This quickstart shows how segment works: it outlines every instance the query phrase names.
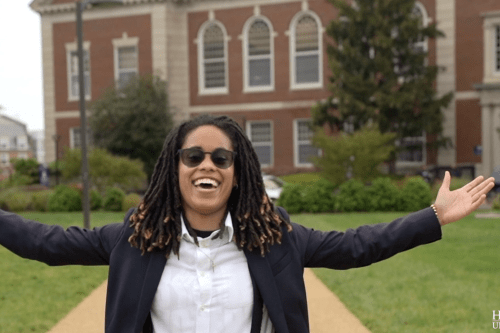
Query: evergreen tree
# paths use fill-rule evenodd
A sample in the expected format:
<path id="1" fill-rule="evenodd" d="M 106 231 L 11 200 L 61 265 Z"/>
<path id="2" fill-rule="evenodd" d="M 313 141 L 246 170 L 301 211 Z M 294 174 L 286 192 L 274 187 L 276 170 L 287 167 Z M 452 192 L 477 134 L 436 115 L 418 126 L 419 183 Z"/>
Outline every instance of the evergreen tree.
<path id="1" fill-rule="evenodd" d="M 141 160 L 144 164 L 144 169 L 150 180 L 157 159 L 161 151 L 166 136 L 173 125 L 172 117 L 169 111 L 166 86 L 165 82 L 154 76 L 148 75 L 132 79 L 124 88 L 119 89 L 114 86 L 109 89 L 97 100 L 91 105 L 92 113 L 90 121 L 95 146 L 104 148 L 113 154 Z"/>
<path id="2" fill-rule="evenodd" d="M 347 0 L 328 0 L 339 10 L 338 19 L 331 21 L 326 33 L 333 39 L 334 44 L 328 46 L 327 52 L 332 73 L 330 89 L 332 94 L 326 103 L 318 103 L 312 110 L 314 126 L 327 124 L 334 130 L 356 131 L 368 123 L 375 122 L 382 133 L 391 132 L 396 134 L 396 139 L 414 136 L 421 136 L 423 131 L 436 137 L 435 144 L 444 145 L 447 140 L 441 136 L 443 118 L 442 109 L 447 106 L 452 97 L 451 92 L 438 98 L 434 85 L 438 72 L 438 67 L 427 65 L 427 54 L 421 47 L 423 41 L 443 36 L 434 24 L 422 26 L 421 18 L 415 9 L 415 0 L 356 0 L 354 4 Z"/>

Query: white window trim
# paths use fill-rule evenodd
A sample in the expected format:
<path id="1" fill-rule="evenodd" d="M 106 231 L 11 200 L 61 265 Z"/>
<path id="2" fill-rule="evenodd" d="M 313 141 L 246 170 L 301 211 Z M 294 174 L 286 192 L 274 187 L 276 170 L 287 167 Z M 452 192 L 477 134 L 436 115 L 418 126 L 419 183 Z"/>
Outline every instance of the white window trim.
<path id="1" fill-rule="evenodd" d="M 114 51 L 114 69 L 115 85 L 117 88 L 120 73 L 119 68 L 118 53 L 118 49 L 122 47 L 132 47 L 132 46 L 136 48 L 137 56 L 137 61 L 135 69 L 136 74 L 140 73 L 139 72 L 139 47 L 138 49 L 139 37 L 129 37 L 125 31 L 121 38 L 112 40 L 113 47 Z M 132 72 L 132 70 L 129 71 Z"/>
<path id="2" fill-rule="evenodd" d="M 404 138 L 407 139 L 413 139 L 421 141 L 423 145 L 422 152 L 422 161 L 418 162 L 406 161 L 399 161 L 396 157 L 396 163 L 395 161 L 396 168 L 415 167 L 419 167 L 427 164 L 427 149 L 426 132 L 424 131 L 422 136 L 406 137 Z M 398 145 L 398 143 L 395 144 Z"/>
<path id="3" fill-rule="evenodd" d="M 80 129 L 80 126 L 75 126 L 77 127 L 71 127 L 69 130 L 70 144 L 70 148 L 72 149 L 77 148 L 81 148 L 81 141 L 79 147 L 75 147 L 75 143 L 74 130 L 76 129 Z M 89 135 L 92 135 L 90 131 L 90 128 L 91 127 L 87 126 L 87 139 L 88 147 L 92 141 Z M 81 140 L 81 133 L 80 135 L 80 142 Z"/>
<path id="4" fill-rule="evenodd" d="M 25 135 L 21 136 L 16 137 L 16 146 L 17 150 L 28 150 L 29 148 L 29 146 L 28 137 Z M 21 144 L 20 142 L 22 138 L 24 142 Z"/>
<path id="5" fill-rule="evenodd" d="M 227 31 L 222 23 L 214 19 L 210 19 L 202 24 L 198 32 L 197 38 L 194 42 L 197 44 L 198 54 L 198 95 L 211 95 L 228 94 L 229 92 L 228 57 L 228 42 L 230 39 L 227 34 Z M 209 88 L 205 88 L 204 61 L 204 40 L 203 36 L 206 29 L 209 24 L 214 24 L 218 25 L 221 29 L 223 33 L 224 43 L 224 56 L 225 78 L 226 87 Z"/>
<path id="6" fill-rule="evenodd" d="M 483 84 L 500 83 L 500 71 L 496 71 L 496 27 L 500 25 L 500 11 L 495 12 L 487 13 L 483 13 L 484 20 L 483 27 L 484 31 L 483 36 L 483 63 L 484 61 L 483 70 Z"/>
<path id="7" fill-rule="evenodd" d="M 243 59 L 243 92 L 246 93 L 275 91 L 275 82 L 274 75 L 275 77 L 274 62 L 275 55 L 274 48 L 274 39 L 278 34 L 274 31 L 273 26 L 270 20 L 265 17 L 260 15 L 256 15 L 247 20 L 243 28 L 243 34 L 241 37 L 242 41 Z M 249 64 L 248 33 L 251 26 L 257 19 L 261 19 L 268 25 L 270 33 L 270 56 L 252 56 L 252 60 L 261 57 L 263 59 L 270 59 L 270 85 L 266 86 L 255 86 L 253 87 L 249 85 Z"/>
<path id="8" fill-rule="evenodd" d="M 317 14 L 309 10 L 305 10 L 296 14 L 292 19 L 288 31 L 284 33 L 289 36 L 290 73 L 290 90 L 302 90 L 323 88 L 324 84 L 323 71 L 323 36 L 325 29 L 322 25 L 321 21 Z M 315 19 L 318 27 L 318 53 L 319 55 L 318 60 L 319 82 L 315 83 L 296 83 L 295 64 L 296 66 L 295 37 L 295 29 L 298 22 L 304 15 L 310 15 Z M 316 54 L 316 51 L 310 51 L 311 54 Z M 300 53 L 304 55 L 308 53 Z"/>
<path id="9" fill-rule="evenodd" d="M 79 95 L 75 96 L 71 96 L 71 67 L 70 60 L 71 60 L 70 56 L 71 52 L 77 52 L 78 48 L 76 41 L 71 43 L 66 43 L 65 46 L 66 50 L 67 72 L 67 81 L 68 101 L 79 101 Z M 91 68 L 90 45 L 91 45 L 90 41 L 83 41 L 83 50 L 88 52 L 89 58 L 89 92 L 85 95 L 85 99 L 89 101 L 91 98 L 92 85 L 91 78 Z"/>
<path id="10" fill-rule="evenodd" d="M 418 8 L 422 14 L 422 21 L 423 27 L 427 27 L 429 25 L 430 21 L 429 16 L 425 7 L 423 4 L 417 1 L 415 3 L 415 7 L 419 7 Z M 428 38 L 425 38 L 425 40 L 416 44 L 421 45 L 422 45 L 424 52 L 428 52 Z"/>
<path id="11" fill-rule="evenodd" d="M 294 156 L 294 167 L 309 168 L 314 167 L 314 163 L 300 163 L 299 158 L 299 144 L 308 144 L 312 145 L 312 141 L 310 140 L 301 140 L 299 143 L 298 135 L 298 124 L 300 121 L 304 121 L 311 122 L 311 118 L 298 118 L 293 120 L 293 134 Z M 318 156 L 321 156 L 321 150 L 318 149 Z"/>
<path id="12" fill-rule="evenodd" d="M 270 134 L 271 138 L 270 149 L 270 164 L 262 164 L 261 162 L 261 168 L 266 168 L 273 167 L 274 165 L 274 124 L 272 120 L 261 120 L 257 121 L 247 121 L 246 124 L 246 133 L 252 144 L 252 146 L 269 146 L 269 144 L 265 143 L 256 143 L 252 142 L 251 133 L 251 124 L 264 123 L 269 123 L 270 125 Z"/>
<path id="13" fill-rule="evenodd" d="M 10 138 L 7 136 L 2 136 L 4 137 L 0 137 L 0 150 L 10 150 L 11 148 L 10 142 Z M 5 148 L 4 146 L 5 144 Z"/>
<path id="14" fill-rule="evenodd" d="M 1 153 L 0 156 L 0 162 L 4 165 L 8 165 L 10 161 L 10 154 L 8 153 Z"/>
<path id="15" fill-rule="evenodd" d="M 17 158 L 20 159 L 28 159 L 28 153 L 26 152 L 20 152 L 17 154 Z"/>

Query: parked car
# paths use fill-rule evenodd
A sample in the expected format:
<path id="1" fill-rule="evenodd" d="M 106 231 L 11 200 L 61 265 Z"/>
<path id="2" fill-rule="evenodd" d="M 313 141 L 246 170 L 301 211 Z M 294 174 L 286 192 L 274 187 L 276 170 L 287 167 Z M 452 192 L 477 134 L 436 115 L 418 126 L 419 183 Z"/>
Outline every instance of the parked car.
<path id="1" fill-rule="evenodd" d="M 284 186 L 285 182 L 279 178 L 275 176 L 266 174 L 263 174 L 263 179 L 266 192 L 269 198 L 275 203 L 279 198 Z"/>

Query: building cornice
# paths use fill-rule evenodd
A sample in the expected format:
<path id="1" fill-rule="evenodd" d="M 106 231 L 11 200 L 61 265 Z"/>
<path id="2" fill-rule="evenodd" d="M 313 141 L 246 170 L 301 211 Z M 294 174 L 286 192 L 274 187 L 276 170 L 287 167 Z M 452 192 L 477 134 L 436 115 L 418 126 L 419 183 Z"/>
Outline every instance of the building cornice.
<path id="1" fill-rule="evenodd" d="M 69 12 L 74 12 L 76 9 L 76 2 L 67 3 L 61 4 L 52 4 L 52 0 L 34 0 L 30 5 L 30 7 L 41 15 L 47 14 L 51 14 Z M 160 3 L 171 2 L 175 3 L 184 2 L 183 0 L 123 0 L 123 5 L 132 5 L 152 3 Z M 86 9 L 91 9 L 93 5 L 88 4 Z M 119 3 L 115 6 L 121 6 Z"/>
<path id="2" fill-rule="evenodd" d="M 500 17 L 500 11 L 492 11 L 490 12 L 484 12 L 480 14 L 481 16 L 482 17 L 487 18 L 496 17 Z"/>
<path id="3" fill-rule="evenodd" d="M 491 90 L 500 90 L 500 83 L 477 83 L 472 86 L 477 90 L 480 91 L 486 90 L 484 91 Z"/>

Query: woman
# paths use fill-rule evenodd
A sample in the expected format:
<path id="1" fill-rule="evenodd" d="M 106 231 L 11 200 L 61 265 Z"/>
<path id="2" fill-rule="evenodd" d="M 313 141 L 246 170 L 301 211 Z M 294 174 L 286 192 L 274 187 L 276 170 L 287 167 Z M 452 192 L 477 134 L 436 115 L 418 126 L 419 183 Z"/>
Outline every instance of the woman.
<path id="1" fill-rule="evenodd" d="M 265 193 L 257 157 L 250 143 L 239 126 L 228 117 L 200 116 L 181 125 L 170 132 L 155 168 L 150 187 L 138 208 L 127 213 L 124 223 L 107 225 L 91 231 L 74 227 L 64 231 L 61 227 L 43 225 L 0 210 L 0 243 L 20 256 L 41 261 L 51 265 L 79 264 L 84 265 L 110 265 L 106 309 L 106 333 L 177 332 L 308 332 L 307 306 L 303 277 L 303 267 L 324 267 L 339 269 L 365 266 L 419 245 L 441 239 L 441 226 L 466 216 L 482 204 L 493 183 L 491 178 L 484 181 L 479 177 L 459 190 L 449 192 L 450 176 L 447 172 L 434 206 L 385 224 L 370 225 L 343 232 L 318 232 L 290 222 L 284 209 L 275 209 Z"/>

